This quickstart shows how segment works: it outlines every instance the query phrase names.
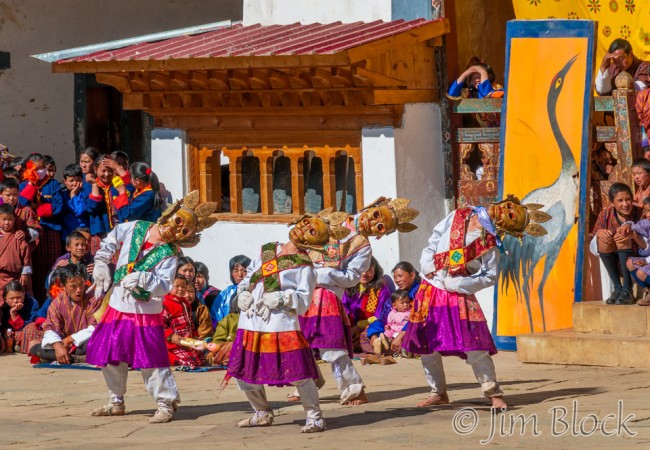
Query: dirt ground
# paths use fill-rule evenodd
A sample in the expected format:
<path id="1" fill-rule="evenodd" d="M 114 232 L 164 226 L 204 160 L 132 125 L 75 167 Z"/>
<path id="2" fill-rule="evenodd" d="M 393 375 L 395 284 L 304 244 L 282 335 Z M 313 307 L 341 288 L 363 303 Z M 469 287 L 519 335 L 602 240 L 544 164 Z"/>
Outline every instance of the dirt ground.
<path id="1" fill-rule="evenodd" d="M 499 415 L 491 415 L 470 367 L 458 358 L 445 358 L 451 405 L 424 409 L 414 408 L 415 403 L 429 394 L 419 360 L 399 359 L 395 366 L 363 366 L 355 362 L 366 384 L 370 403 L 355 408 L 338 405 L 336 388 L 328 367 L 322 366 L 327 382 L 321 393 L 321 404 L 329 428 L 324 433 L 302 434 L 298 431 L 305 419 L 302 406 L 284 401 L 289 388 L 266 388 L 276 415 L 274 426 L 264 428 L 239 429 L 234 425 L 252 411 L 233 381 L 222 393 L 217 390 L 225 372 L 193 373 L 174 372 L 183 401 L 172 423 L 151 425 L 147 419 L 156 410 L 153 400 L 148 397 L 138 372 L 130 372 L 126 401 L 127 415 L 123 417 L 93 418 L 88 412 L 106 401 L 107 393 L 100 371 L 32 368 L 24 355 L 0 355 L 0 448 L 104 449 L 121 448 L 229 448 L 289 449 L 308 448 L 355 449 L 444 448 L 551 448 L 592 449 L 609 447 L 624 448 L 650 448 L 650 375 L 647 370 L 574 366 L 530 365 L 519 363 L 515 353 L 503 352 L 495 356 L 497 371 L 511 409 Z"/>

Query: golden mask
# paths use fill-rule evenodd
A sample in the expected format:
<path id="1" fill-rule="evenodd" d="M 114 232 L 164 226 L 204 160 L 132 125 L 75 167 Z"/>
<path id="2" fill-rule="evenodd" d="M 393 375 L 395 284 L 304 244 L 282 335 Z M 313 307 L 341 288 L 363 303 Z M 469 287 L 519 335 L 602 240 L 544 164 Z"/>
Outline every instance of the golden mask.
<path id="1" fill-rule="evenodd" d="M 551 219 L 551 215 L 539 210 L 544 205 L 536 204 L 521 204 L 518 198 L 513 195 L 508 195 L 505 200 L 497 203 L 493 203 L 489 206 L 488 213 L 494 224 L 500 234 L 507 233 L 520 238 L 526 233 L 532 236 L 542 236 L 548 233 L 539 223 L 545 222 Z"/>
<path id="2" fill-rule="evenodd" d="M 165 242 L 169 243 L 187 240 L 196 232 L 198 221 L 197 216 L 192 211 L 182 208 L 177 211 L 163 223 L 159 225 L 160 232 L 162 237 Z"/>
<path id="3" fill-rule="evenodd" d="M 299 221 L 289 232 L 289 238 L 297 247 L 303 247 L 323 245 L 328 242 L 330 237 L 329 233 L 328 226 L 323 219 L 316 217 L 306 217 Z"/>
<path id="4" fill-rule="evenodd" d="M 382 236 L 396 230 L 397 226 L 397 219 L 386 205 L 376 207 L 371 207 L 361 212 L 358 217 L 358 227 L 359 233 L 365 236 Z"/>

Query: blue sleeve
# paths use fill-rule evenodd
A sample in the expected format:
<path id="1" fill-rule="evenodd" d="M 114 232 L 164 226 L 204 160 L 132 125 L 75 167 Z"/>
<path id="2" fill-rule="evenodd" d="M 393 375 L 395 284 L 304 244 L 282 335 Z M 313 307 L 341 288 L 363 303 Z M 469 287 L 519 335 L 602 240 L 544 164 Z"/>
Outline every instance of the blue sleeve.
<path id="1" fill-rule="evenodd" d="M 20 183 L 19 184 L 18 193 L 19 191 L 18 200 L 19 204 L 23 206 L 28 206 L 30 205 L 30 201 L 21 195 L 20 194 L 23 190 L 25 187 L 28 181 L 24 181 Z"/>
<path id="2" fill-rule="evenodd" d="M 457 83 L 457 79 L 456 81 L 455 79 L 449 87 L 447 92 L 450 97 L 461 97 L 462 93 L 462 90 L 464 86 L 464 82 L 460 83 L 461 84 Z"/>
<path id="3" fill-rule="evenodd" d="M 85 197 L 84 201 L 85 205 L 85 211 L 92 214 L 97 215 L 105 212 L 105 202 L 101 201 L 95 201 L 94 199 L 90 198 L 90 194 Z"/>
<path id="4" fill-rule="evenodd" d="M 155 199 L 155 195 L 153 191 L 147 191 L 134 198 L 130 198 L 129 203 L 117 210 L 117 215 L 120 222 L 130 221 L 142 219 L 149 211 L 153 209 Z"/>
<path id="5" fill-rule="evenodd" d="M 76 216 L 80 216 L 86 213 L 85 196 L 83 196 L 83 189 L 79 194 L 69 199 L 68 205 L 70 209 Z"/>
<path id="6" fill-rule="evenodd" d="M 30 309 L 28 315 L 23 316 L 24 326 L 34 321 L 38 316 L 39 309 L 39 305 L 37 301 L 33 297 L 27 296 L 25 299 L 26 303 L 31 301 Z"/>
<path id="7" fill-rule="evenodd" d="M 385 330 L 385 323 L 381 320 L 377 319 L 379 320 L 376 320 L 368 326 L 367 330 L 367 334 L 368 338 L 369 338 L 374 335 L 379 335 L 379 334 L 384 332 Z"/>
<path id="8" fill-rule="evenodd" d="M 62 185 L 57 181 L 53 179 L 53 182 L 48 183 L 44 189 L 43 196 L 50 195 L 50 198 L 45 200 L 52 205 L 52 216 L 58 216 L 62 212 L 63 206 L 63 194 L 61 189 Z"/>
<path id="9" fill-rule="evenodd" d="M 494 90 L 493 86 L 492 85 L 489 80 L 485 80 L 478 85 L 478 97 L 479 99 L 483 98 L 490 97 Z"/>
<path id="10" fill-rule="evenodd" d="M 237 285 L 232 285 L 220 292 L 216 299 L 214 301 L 211 308 L 210 312 L 213 322 L 217 323 L 221 321 L 225 316 L 229 314 L 230 308 L 230 302 L 233 296 L 237 291 Z"/>
<path id="11" fill-rule="evenodd" d="M 44 303 L 40 308 L 37 313 L 37 317 L 40 318 L 47 318 L 47 312 L 52 301 L 52 299 L 48 297 Z"/>

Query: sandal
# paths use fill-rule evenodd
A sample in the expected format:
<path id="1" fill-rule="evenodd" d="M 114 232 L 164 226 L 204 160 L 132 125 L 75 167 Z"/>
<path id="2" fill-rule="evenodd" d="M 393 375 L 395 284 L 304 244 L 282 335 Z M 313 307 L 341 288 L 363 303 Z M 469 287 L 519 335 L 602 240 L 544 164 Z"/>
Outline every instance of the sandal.
<path id="1" fill-rule="evenodd" d="M 91 412 L 91 416 L 125 416 L 125 407 L 124 403 L 118 404 L 109 404 L 102 406 L 96 409 Z"/>

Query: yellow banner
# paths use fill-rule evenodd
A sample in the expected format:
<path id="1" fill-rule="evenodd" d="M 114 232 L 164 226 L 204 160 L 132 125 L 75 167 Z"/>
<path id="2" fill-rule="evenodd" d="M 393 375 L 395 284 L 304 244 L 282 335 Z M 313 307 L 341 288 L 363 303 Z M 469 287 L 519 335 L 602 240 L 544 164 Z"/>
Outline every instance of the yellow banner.
<path id="1" fill-rule="evenodd" d="M 646 60 L 650 59 L 650 0 L 513 0 L 514 11 L 517 19 L 585 19 L 598 22 L 597 27 L 597 50 L 595 59 L 598 68 L 610 44 L 614 39 L 623 38 L 629 41 L 633 47 L 634 53 L 640 58 Z"/>

